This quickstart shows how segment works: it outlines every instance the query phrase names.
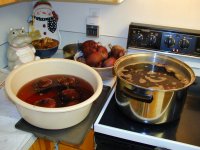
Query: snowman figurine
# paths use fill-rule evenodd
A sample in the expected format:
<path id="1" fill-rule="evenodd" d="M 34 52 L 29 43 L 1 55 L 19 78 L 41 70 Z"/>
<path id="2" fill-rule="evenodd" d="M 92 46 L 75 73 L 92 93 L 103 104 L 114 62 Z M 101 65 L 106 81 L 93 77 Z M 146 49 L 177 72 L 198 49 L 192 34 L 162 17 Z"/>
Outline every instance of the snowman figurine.
<path id="1" fill-rule="evenodd" d="M 52 8 L 51 4 L 48 2 L 43 0 L 40 1 L 36 2 L 33 8 L 33 11 L 32 18 L 29 22 L 29 33 L 32 37 L 32 39 L 35 39 L 49 37 L 57 40 L 60 41 L 60 36 L 58 28 L 58 16 Z"/>

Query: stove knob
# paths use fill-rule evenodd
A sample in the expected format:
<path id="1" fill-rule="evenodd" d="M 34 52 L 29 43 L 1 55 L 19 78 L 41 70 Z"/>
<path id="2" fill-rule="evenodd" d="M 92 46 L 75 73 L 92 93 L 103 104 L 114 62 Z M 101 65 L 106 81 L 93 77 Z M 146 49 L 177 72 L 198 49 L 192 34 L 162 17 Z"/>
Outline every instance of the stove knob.
<path id="1" fill-rule="evenodd" d="M 156 44 L 156 40 L 157 40 L 155 35 L 152 34 L 148 36 L 148 45 L 150 46 L 154 46 L 152 45 Z"/>
<path id="2" fill-rule="evenodd" d="M 170 37 L 167 37 L 167 40 L 166 38 L 164 42 L 165 44 L 168 48 L 169 48 L 174 46 L 175 44 L 175 40 L 172 36 L 168 36 Z"/>
<path id="3" fill-rule="evenodd" d="M 140 42 L 138 43 L 142 42 L 144 37 L 143 38 L 143 34 L 139 33 L 135 35 L 137 36 L 135 38 L 136 42 Z"/>
<path id="4" fill-rule="evenodd" d="M 190 45 L 189 39 L 188 41 L 185 37 L 179 41 L 179 44 L 180 48 L 185 49 L 187 49 Z"/>

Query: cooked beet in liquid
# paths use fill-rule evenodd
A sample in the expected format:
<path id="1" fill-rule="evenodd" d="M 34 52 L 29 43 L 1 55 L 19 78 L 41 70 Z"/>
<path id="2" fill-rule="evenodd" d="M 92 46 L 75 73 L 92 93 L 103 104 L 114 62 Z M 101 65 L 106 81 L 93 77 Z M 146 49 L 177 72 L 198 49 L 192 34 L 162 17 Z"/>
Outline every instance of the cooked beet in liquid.
<path id="1" fill-rule="evenodd" d="M 49 76 L 44 76 L 33 80 L 26 84 L 18 91 L 17 96 L 17 97 L 26 102 L 30 104 L 36 105 L 42 107 L 46 107 L 50 108 L 61 107 L 71 106 L 82 102 L 86 100 L 94 94 L 94 91 L 91 85 L 86 81 L 85 80 L 75 76 L 67 75 L 47 75 Z"/>
<path id="2" fill-rule="evenodd" d="M 129 82 L 139 86 L 142 87 L 156 89 L 161 90 L 165 90 L 176 89 L 181 88 L 188 84 L 189 82 L 185 77 L 178 72 L 177 72 L 172 68 L 166 65 L 160 64 L 138 63 L 140 64 L 133 64 L 126 66 L 119 70 L 118 74 L 124 79 Z"/>

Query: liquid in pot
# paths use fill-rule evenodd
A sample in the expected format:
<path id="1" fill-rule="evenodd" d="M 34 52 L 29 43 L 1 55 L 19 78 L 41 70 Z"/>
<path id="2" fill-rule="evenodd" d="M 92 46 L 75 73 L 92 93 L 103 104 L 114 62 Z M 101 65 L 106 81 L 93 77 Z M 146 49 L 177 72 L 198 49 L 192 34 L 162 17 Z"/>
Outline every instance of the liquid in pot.
<path id="1" fill-rule="evenodd" d="M 119 69 L 118 74 L 119 76 L 129 82 L 138 86 L 146 88 L 150 88 L 160 90 L 165 90 L 178 89 L 183 87 L 189 83 L 188 79 L 187 79 L 178 71 L 167 65 L 156 63 L 138 63 L 134 64 L 128 65 Z"/>

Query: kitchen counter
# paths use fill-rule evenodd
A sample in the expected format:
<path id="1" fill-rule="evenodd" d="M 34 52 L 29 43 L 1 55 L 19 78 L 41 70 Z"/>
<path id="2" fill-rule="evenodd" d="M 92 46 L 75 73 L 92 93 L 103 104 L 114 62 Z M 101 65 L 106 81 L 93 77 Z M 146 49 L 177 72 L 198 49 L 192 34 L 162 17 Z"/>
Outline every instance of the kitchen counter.
<path id="1" fill-rule="evenodd" d="M 19 130 L 15 128 L 15 125 L 21 117 L 20 116 L 14 104 L 9 100 L 8 99 L 5 93 L 4 88 L 1 84 L 0 95 L 1 99 L 0 97 L 0 149 L 7 150 L 23 150 L 27 149 L 33 144 L 36 139 L 36 137 L 31 133 L 26 132 Z M 5 79 L 6 75 L 5 74 L 1 72 L 0 75 L 0 79 L 1 83 Z"/>

